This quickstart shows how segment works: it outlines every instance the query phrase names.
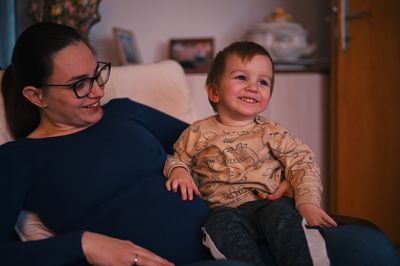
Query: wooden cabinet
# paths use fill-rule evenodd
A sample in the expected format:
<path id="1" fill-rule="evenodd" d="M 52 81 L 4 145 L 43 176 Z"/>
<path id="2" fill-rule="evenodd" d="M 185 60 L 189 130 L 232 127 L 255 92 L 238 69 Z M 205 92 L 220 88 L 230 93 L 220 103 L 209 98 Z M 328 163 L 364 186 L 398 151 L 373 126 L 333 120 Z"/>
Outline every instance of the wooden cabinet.
<path id="1" fill-rule="evenodd" d="M 352 0 L 350 1 L 331 1 L 338 7 L 339 15 L 333 17 L 332 35 L 341 38 L 332 38 L 332 64 L 331 71 L 332 87 L 330 96 L 331 114 L 331 163 L 330 210 L 338 214 L 362 217 L 375 223 L 389 236 L 395 245 L 400 246 L 400 175 L 399 168 L 400 158 L 399 154 L 400 146 L 400 77 L 399 73 L 400 65 L 400 17 L 398 13 L 400 2 L 396 0 L 381 1 L 377 0 Z M 344 12 L 350 14 L 366 14 L 345 20 Z M 347 33 L 351 38 L 345 38 Z"/>

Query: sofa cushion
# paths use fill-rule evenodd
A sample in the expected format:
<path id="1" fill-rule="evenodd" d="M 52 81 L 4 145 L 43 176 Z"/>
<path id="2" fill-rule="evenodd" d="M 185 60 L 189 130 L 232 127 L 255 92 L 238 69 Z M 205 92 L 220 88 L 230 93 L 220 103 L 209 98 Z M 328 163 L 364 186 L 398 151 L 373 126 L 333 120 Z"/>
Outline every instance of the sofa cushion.
<path id="1" fill-rule="evenodd" d="M 1 92 L 0 95 L 0 145 L 12 139 L 7 126 L 5 115 L 3 98 Z M 1 83 L 2 77 L 4 73 L 4 71 L 0 71 L 0 85 Z"/>
<path id="2" fill-rule="evenodd" d="M 113 98 L 128 97 L 134 100 L 164 112 L 188 123 L 193 123 L 196 119 L 196 114 L 190 94 L 190 92 L 187 87 L 186 81 L 183 69 L 176 61 L 171 60 L 168 60 L 157 63 L 137 65 L 116 66 L 112 68 L 110 79 L 106 85 L 105 97 L 103 99 L 103 104 Z"/>

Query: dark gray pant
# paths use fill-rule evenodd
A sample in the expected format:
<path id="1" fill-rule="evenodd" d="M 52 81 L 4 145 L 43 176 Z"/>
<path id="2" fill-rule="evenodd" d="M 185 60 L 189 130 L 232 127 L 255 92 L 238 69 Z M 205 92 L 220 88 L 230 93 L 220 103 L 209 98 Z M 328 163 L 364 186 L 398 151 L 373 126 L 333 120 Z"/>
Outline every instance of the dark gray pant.
<path id="1" fill-rule="evenodd" d="M 236 208 L 214 208 L 204 226 L 219 251 L 228 259 L 239 260 L 247 262 L 253 265 L 288 265 L 292 266 L 301 265 L 312 265 L 312 261 L 302 225 L 302 217 L 295 208 L 293 199 L 287 197 L 283 197 L 274 201 L 262 200 L 246 203 Z M 272 257 L 275 261 L 270 261 Z"/>

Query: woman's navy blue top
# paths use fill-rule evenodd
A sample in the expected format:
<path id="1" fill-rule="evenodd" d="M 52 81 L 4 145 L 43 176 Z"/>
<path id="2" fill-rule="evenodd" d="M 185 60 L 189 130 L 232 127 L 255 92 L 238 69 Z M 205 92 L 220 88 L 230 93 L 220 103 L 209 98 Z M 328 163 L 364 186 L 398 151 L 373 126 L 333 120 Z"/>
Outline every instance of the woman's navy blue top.
<path id="1" fill-rule="evenodd" d="M 167 153 L 171 153 L 173 144 L 187 124 L 158 111 L 127 99 L 111 100 L 104 108 L 104 116 L 98 123 L 84 130 L 69 135 L 37 139 L 23 138 L 0 146 L 0 212 L 0 265 L 58 265 L 70 263 L 85 263 L 81 242 L 82 231 L 89 231 L 101 233 L 117 238 L 130 240 L 177 264 L 181 264 L 210 258 L 208 253 L 202 245 L 201 226 L 208 214 L 208 209 L 200 199 L 189 201 L 182 201 L 179 193 L 168 192 L 164 186 L 165 178 L 161 173 Z M 24 242 L 10 240 L 17 217 L 21 209 L 36 211 L 44 223 L 55 232 L 56 236 L 45 240 Z"/>

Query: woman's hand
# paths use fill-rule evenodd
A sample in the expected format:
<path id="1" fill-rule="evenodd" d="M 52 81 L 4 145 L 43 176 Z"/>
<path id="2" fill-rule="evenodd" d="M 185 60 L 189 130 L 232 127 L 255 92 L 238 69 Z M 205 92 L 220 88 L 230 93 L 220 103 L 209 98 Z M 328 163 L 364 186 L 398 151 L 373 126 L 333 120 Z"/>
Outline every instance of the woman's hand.
<path id="1" fill-rule="evenodd" d="M 182 167 L 175 167 L 171 172 L 170 176 L 166 182 L 166 187 L 168 191 L 174 190 L 172 191 L 177 192 L 179 187 L 182 197 L 183 201 L 187 199 L 192 200 L 193 198 L 193 193 L 198 196 L 202 196 L 199 190 L 192 177 L 186 169 Z"/>
<path id="2" fill-rule="evenodd" d="M 84 232 L 82 239 L 82 248 L 85 256 L 88 262 L 93 265 L 107 265 L 118 266 L 122 265 L 131 266 L 131 265 L 150 266 L 160 265 L 163 266 L 173 266 L 174 264 L 156 255 L 148 250 L 134 244 L 130 241 L 122 240 L 91 232 Z"/>
<path id="3" fill-rule="evenodd" d="M 317 206 L 313 204 L 302 204 L 298 206 L 299 213 L 306 219 L 307 223 L 307 225 L 312 226 L 330 227 L 337 226 L 337 224 L 324 210 Z"/>

